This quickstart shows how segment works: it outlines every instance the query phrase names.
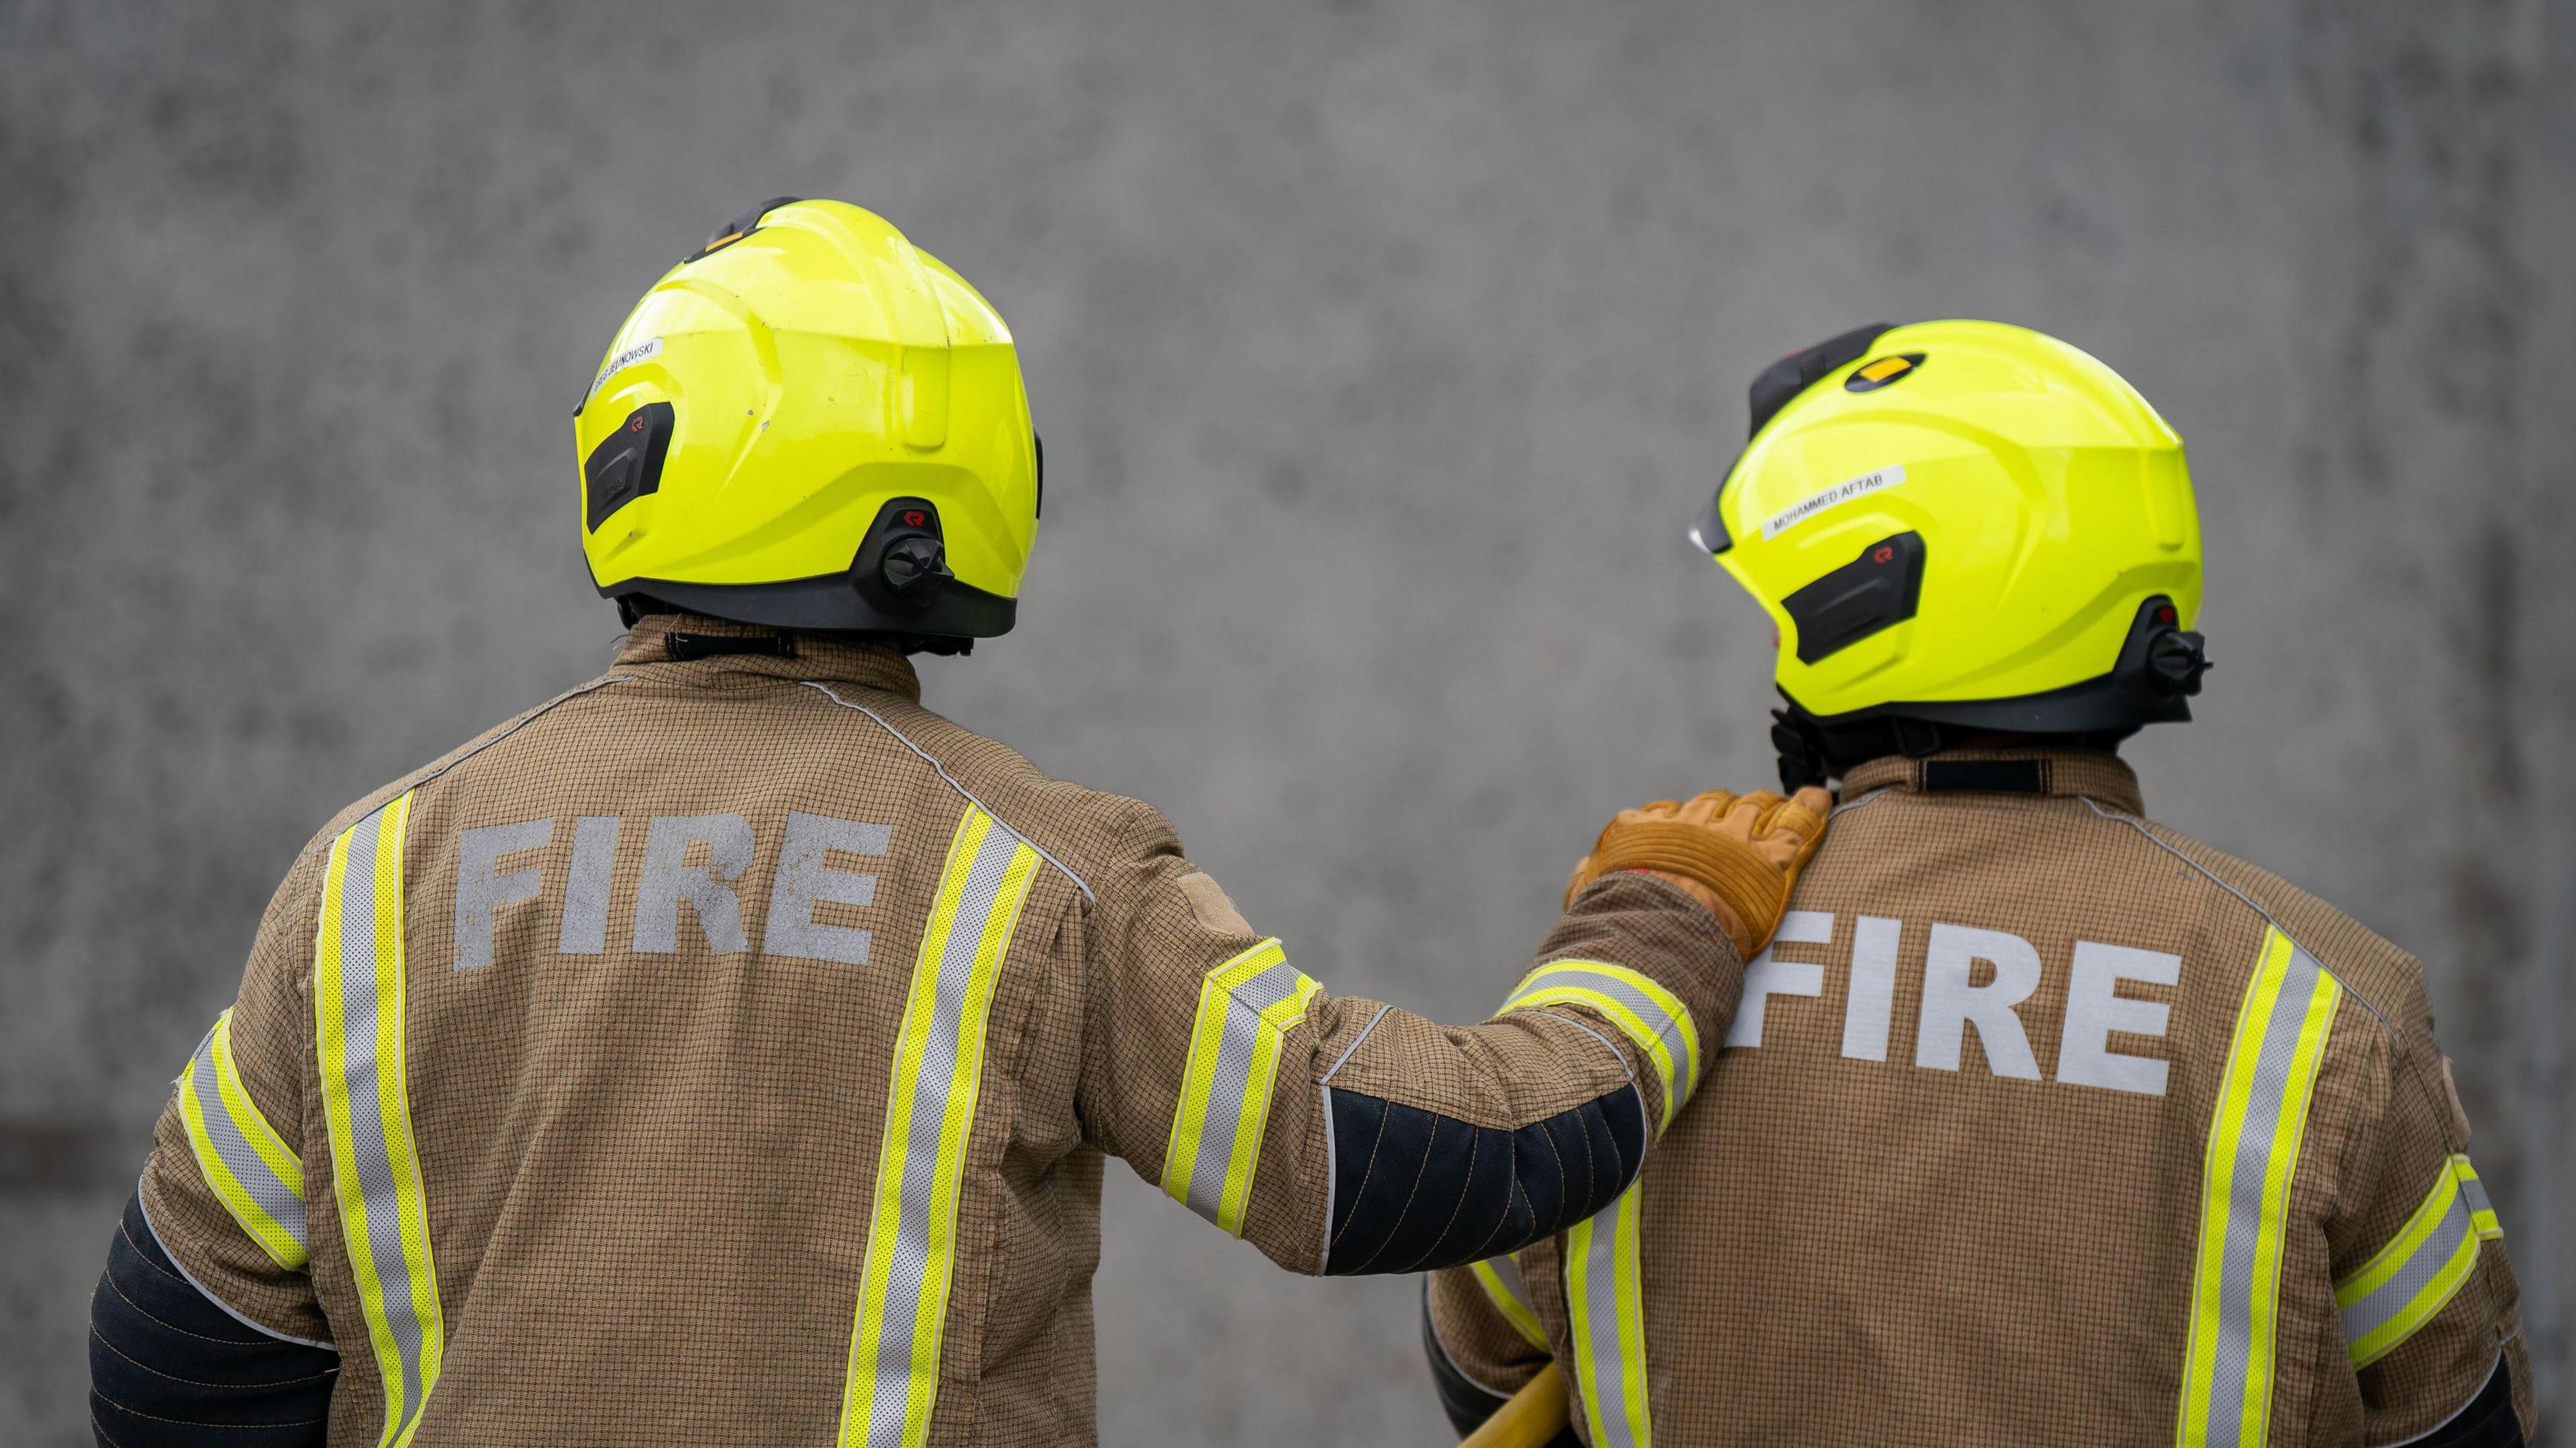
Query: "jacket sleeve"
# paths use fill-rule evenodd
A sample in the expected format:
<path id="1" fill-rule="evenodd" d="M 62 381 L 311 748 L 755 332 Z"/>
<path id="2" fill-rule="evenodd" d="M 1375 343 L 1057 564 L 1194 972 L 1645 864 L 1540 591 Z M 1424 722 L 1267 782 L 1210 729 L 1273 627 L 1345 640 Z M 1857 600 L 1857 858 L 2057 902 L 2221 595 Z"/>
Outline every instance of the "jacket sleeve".
<path id="1" fill-rule="evenodd" d="M 2426 1448 L 2518 1448 L 2536 1433 L 2530 1365 L 2520 1331 L 2518 1291 L 2489 1191 L 2466 1152 L 2468 1123 L 2430 1030 L 2429 1012 L 2417 1010 L 2387 1053 L 2385 1109 L 2367 1130 L 2356 1202 L 2328 1226 L 2335 1304 L 2363 1402 L 2366 1442 L 2411 1442 Z"/>
<path id="2" fill-rule="evenodd" d="M 113 1417 L 119 1442 L 320 1442 L 321 1424 L 295 1416 L 327 1398 L 336 1356 L 309 1274 L 303 1148 L 305 1072 L 310 1055 L 309 963 L 321 860 L 310 851 L 270 902 L 234 1005 L 220 1014 L 183 1065 L 156 1127 L 154 1144 L 93 1304 L 93 1407 L 103 1433 Z"/>
<path id="3" fill-rule="evenodd" d="M 1200 1215 L 1294 1270 L 1332 1275 L 1420 1271 L 1484 1259 L 1558 1232 L 1609 1204 L 1636 1174 L 1651 1143 L 1689 1094 L 1732 1016 L 1742 969 L 1717 922 L 1679 890 L 1636 873 L 1596 881 L 1573 902 L 1496 1018 L 1476 1027 L 1448 1028 L 1376 1001 L 1333 995 L 1296 968 L 1280 941 L 1256 935 L 1212 880 L 1189 865 L 1159 814 L 1134 804 L 1115 864 L 1098 879 L 1082 945 L 1088 993 L 1082 1114 L 1088 1136 Z"/>
<path id="4" fill-rule="evenodd" d="M 1424 1346 L 1444 1410 L 1461 1437 L 1474 1430 L 1553 1358 L 1549 1340 L 1522 1279 L 1520 1262 L 1509 1254 L 1427 1275 L 1424 1308 Z M 1560 1441 L 1573 1444 L 1570 1427 Z"/>

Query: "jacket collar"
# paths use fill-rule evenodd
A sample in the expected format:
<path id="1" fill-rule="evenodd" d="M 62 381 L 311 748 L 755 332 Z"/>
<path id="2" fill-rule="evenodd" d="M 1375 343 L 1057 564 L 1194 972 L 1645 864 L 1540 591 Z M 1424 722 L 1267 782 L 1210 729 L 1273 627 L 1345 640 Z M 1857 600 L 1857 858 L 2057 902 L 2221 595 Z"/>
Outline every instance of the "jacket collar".
<path id="1" fill-rule="evenodd" d="M 1846 801 L 1887 788 L 1912 793 L 1976 793 L 1989 795 L 2084 796 L 2129 815 L 2143 813 L 2137 777 L 2128 765 L 2109 752 L 2079 749 L 1961 748 L 1939 751 L 1925 758 L 1885 755 L 1850 768 L 1842 778 L 1842 794 Z"/>
<path id="2" fill-rule="evenodd" d="M 893 646 L 877 642 L 854 642 L 847 636 L 815 631 L 791 631 L 683 613 L 650 615 L 638 621 L 623 639 L 615 659 L 617 665 L 656 665 L 695 679 L 728 674 L 754 674 L 796 680 L 842 682 L 892 692 L 918 703 L 921 685 L 909 660 Z M 744 643 L 758 645 L 758 651 L 726 651 Z"/>

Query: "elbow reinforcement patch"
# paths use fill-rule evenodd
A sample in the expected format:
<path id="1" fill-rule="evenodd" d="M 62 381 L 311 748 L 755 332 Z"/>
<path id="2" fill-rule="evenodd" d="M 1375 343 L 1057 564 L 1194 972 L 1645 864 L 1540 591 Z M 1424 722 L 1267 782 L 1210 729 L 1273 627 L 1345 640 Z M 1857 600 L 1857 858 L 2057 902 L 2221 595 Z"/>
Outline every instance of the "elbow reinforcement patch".
<path id="1" fill-rule="evenodd" d="M 100 1441 L 124 1448 L 180 1448 L 217 1442 L 239 1448 L 297 1448 L 324 1443 L 330 1397 L 339 1366 L 336 1353 L 270 1336 L 233 1317 L 181 1274 L 153 1233 L 137 1198 L 129 1201 L 93 1299 L 90 1347 L 92 1420 Z"/>
<path id="2" fill-rule="evenodd" d="M 1336 1167 L 1326 1275 L 1427 1271 L 1480 1260 L 1555 1234 L 1609 1205 L 1636 1174 L 1646 1144 L 1646 1125 L 1637 1092 L 1626 1086 L 1518 1130 L 1486 1128 L 1360 1092 L 1327 1088 Z"/>

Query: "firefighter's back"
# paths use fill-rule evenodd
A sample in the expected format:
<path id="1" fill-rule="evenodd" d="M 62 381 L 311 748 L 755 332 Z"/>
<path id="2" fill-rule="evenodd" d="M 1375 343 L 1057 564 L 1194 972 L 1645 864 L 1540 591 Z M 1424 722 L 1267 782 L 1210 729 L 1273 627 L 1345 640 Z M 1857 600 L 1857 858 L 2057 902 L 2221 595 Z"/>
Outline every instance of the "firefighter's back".
<path id="1" fill-rule="evenodd" d="M 2462 1150 L 2466 1126 L 2446 1092 L 2415 961 L 2303 892 L 2139 817 L 2134 776 L 2108 755 L 1886 760 L 1860 769 L 1773 948 L 1753 964 L 1725 1051 L 1644 1178 L 1638 1212 L 1521 1253 L 1522 1278 L 1550 1284 L 1536 1304 L 1567 1360 L 1592 1443 L 1638 1441 L 1624 1404 L 1649 1402 L 1653 1437 L 1668 1443 L 2355 1443 L 2399 1440 L 2445 1421 L 2490 1382 L 2514 1329 L 2513 1283 Z M 1632 1253 L 1638 1290 L 1628 1327 L 1618 1267 Z"/>
<path id="2" fill-rule="evenodd" d="M 265 1031 L 235 1041 L 251 1091 L 305 1102 L 300 1125 L 279 1128 L 303 1166 L 312 1297 L 343 1353 L 332 1440 L 357 1443 L 417 1417 L 417 1441 L 830 1441 L 846 1413 L 929 1411 L 931 1394 L 882 1389 L 934 1381 L 943 1348 L 985 1362 L 983 1389 L 1000 1407 L 1063 1408 L 1059 1432 L 1082 1432 L 1089 1403 L 1054 1380 L 1090 1359 L 1080 1301 L 1096 1249 L 1097 1153 L 1083 1148 L 1071 1103 L 1081 1059 L 1080 979 L 1049 968 L 1048 947 L 1082 886 L 1038 840 L 1098 835 L 1126 802 L 1045 780 L 1016 756 L 917 707 L 910 668 L 890 650 L 804 645 L 805 658 L 763 657 L 780 635 L 722 625 L 695 640 L 650 620 L 603 679 L 360 802 L 322 834 L 284 889 L 313 935 L 264 941 L 243 998 Z M 234 1230 L 192 1193 L 146 1191 L 159 1231 L 225 1242 Z"/>

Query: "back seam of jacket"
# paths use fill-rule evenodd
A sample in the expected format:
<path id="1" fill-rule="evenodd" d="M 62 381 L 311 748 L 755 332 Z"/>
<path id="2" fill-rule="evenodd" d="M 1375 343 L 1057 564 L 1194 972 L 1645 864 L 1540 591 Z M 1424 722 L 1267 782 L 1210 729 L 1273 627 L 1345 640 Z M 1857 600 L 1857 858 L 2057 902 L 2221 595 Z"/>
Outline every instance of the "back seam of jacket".
<path id="1" fill-rule="evenodd" d="M 2247 907 L 2318 964 L 2319 968 L 2338 983 L 2393 1036 L 2402 1035 L 2393 1022 L 2366 996 L 2318 953 L 2308 949 L 2280 920 L 2244 892 L 2150 830 L 2145 823 L 2133 816 L 2106 808 L 2089 796 L 2077 796 L 2093 813 L 2105 820 L 2128 826 L 2155 847 L 2167 853 Z"/>
<path id="2" fill-rule="evenodd" d="M 820 681 L 802 680 L 803 685 L 815 690 L 842 707 L 865 715 L 904 747 L 930 765 L 941 779 L 959 795 L 983 812 L 1062 874 L 1093 904 L 1098 904 L 1097 896 L 1084 880 L 1043 847 L 1008 823 L 998 811 L 978 797 L 950 773 L 939 759 L 921 747 L 871 708 L 848 700 Z"/>

